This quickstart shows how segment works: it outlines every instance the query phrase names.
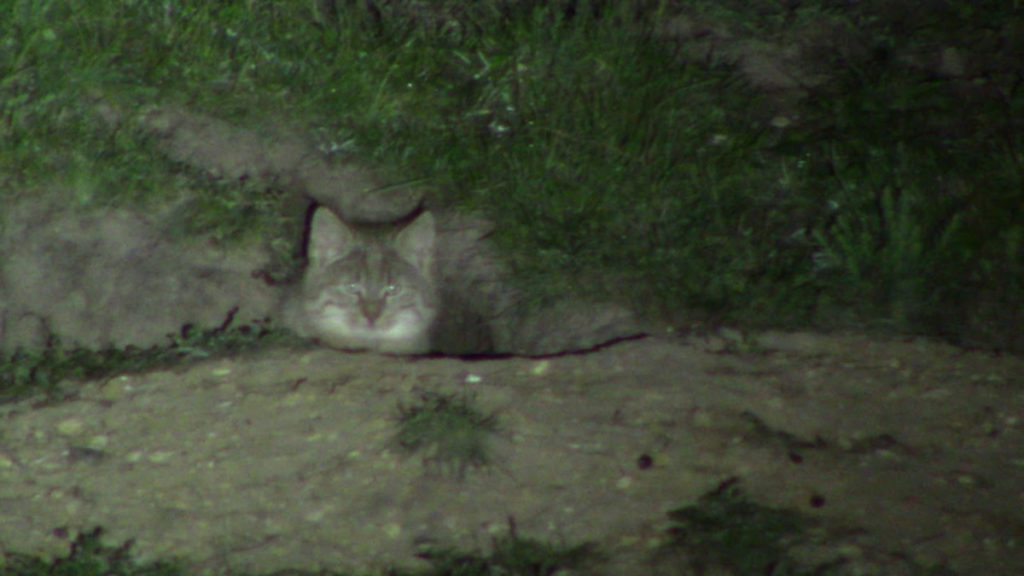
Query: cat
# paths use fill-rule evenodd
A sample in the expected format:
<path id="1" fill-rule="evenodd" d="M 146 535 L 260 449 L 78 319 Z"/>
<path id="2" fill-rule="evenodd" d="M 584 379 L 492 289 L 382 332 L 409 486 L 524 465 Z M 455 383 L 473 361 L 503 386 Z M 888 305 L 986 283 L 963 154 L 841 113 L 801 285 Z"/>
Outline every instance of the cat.
<path id="1" fill-rule="evenodd" d="M 434 207 L 405 224 L 351 224 L 323 205 L 312 211 L 306 233 L 305 270 L 273 283 L 266 272 L 274 260 L 266 243 L 258 239 L 228 249 L 205 237 L 177 238 L 182 212 L 172 204 L 166 207 L 102 209 L 86 212 L 67 206 L 66 193 L 56 191 L 51 199 L 33 195 L 9 203 L 0 220 L 0 336 L 0 350 L 43 349 L 54 335 L 66 346 L 94 348 L 161 345 L 185 326 L 208 328 L 222 326 L 229 314 L 240 326 L 265 319 L 329 347 L 404 355 L 441 354 L 461 356 L 500 355 L 544 355 L 583 350 L 639 333 L 628 309 L 568 298 L 539 307 L 516 284 L 511 268 L 489 240 L 494 226 L 478 214 Z"/>
<path id="2" fill-rule="evenodd" d="M 402 355 L 421 354 L 431 351 L 431 332 L 439 311 L 440 298 L 435 267 L 435 222 L 431 213 L 424 212 L 399 231 L 361 229 L 343 221 L 328 209 L 321 207 L 314 212 L 310 227 L 306 271 L 296 294 L 286 303 L 285 324 L 304 337 L 314 339 L 324 345 L 345 350 L 363 350 Z"/>
<path id="3" fill-rule="evenodd" d="M 283 324 L 301 336 L 336 349 L 406 355 L 434 353 L 464 356 L 502 354 L 543 355 L 586 349 L 638 333 L 631 314 L 620 307 L 567 301 L 537 309 L 529 304 L 510 279 L 506 267 L 486 239 L 491 227 L 485 220 L 465 214 L 424 212 L 403 227 L 354 225 L 346 222 L 324 206 L 315 208 L 309 226 L 306 270 L 300 284 L 285 295 Z"/>

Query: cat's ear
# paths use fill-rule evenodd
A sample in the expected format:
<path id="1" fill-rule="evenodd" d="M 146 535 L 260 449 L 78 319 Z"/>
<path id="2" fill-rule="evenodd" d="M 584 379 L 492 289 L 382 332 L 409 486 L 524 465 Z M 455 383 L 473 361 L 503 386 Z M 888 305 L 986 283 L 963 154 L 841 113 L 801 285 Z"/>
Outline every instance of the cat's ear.
<path id="1" fill-rule="evenodd" d="M 347 225 L 328 209 L 324 208 L 318 208 L 313 215 L 310 231 L 308 254 L 309 264 L 314 268 L 325 266 L 350 251 L 355 237 Z"/>
<path id="2" fill-rule="evenodd" d="M 430 276 L 435 251 L 436 225 L 433 215 L 428 212 L 424 212 L 402 230 L 395 238 L 394 247 L 401 256 L 414 265 L 425 275 Z"/>

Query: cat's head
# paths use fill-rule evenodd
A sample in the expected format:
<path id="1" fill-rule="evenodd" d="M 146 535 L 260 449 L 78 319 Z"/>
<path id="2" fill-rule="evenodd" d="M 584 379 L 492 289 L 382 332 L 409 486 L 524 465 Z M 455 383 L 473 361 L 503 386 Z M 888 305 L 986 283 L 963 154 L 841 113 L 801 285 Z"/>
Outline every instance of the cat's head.
<path id="1" fill-rule="evenodd" d="M 319 208 L 314 214 L 310 231 L 307 271 L 303 283 L 303 306 L 309 333 L 325 344 L 342 349 L 367 350 L 404 354 L 426 353 L 430 350 L 429 333 L 437 314 L 438 296 L 435 274 L 435 223 L 431 214 L 425 212 L 397 233 L 382 236 L 369 234 L 351 227 L 325 208 Z"/>

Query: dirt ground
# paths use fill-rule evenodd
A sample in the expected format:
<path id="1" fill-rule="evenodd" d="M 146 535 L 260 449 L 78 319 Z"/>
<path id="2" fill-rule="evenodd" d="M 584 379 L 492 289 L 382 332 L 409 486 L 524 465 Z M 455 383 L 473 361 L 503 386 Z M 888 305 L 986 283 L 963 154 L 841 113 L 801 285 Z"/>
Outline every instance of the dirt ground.
<path id="1" fill-rule="evenodd" d="M 864 335 L 760 334 L 756 351 L 732 352 L 721 338 L 654 337 L 620 343 L 592 353 L 537 359 L 398 358 L 315 349 L 278 349 L 248 357 L 213 360 L 173 370 L 88 382 L 67 400 L 50 403 L 35 398 L 0 407 L 0 540 L 9 551 L 46 555 L 65 555 L 76 534 L 101 525 L 110 545 L 133 539 L 137 560 L 177 557 L 196 568 L 268 572 L 280 569 L 358 569 L 424 565 L 414 554 L 422 544 L 442 544 L 487 551 L 494 536 L 507 533 L 513 517 L 520 536 L 559 543 L 594 542 L 608 557 L 598 574 L 670 573 L 649 563 L 668 526 L 667 512 L 691 503 L 729 477 L 738 477 L 751 498 L 764 505 L 794 509 L 813 520 L 816 543 L 797 550 L 811 566 L 843 558 L 849 574 L 910 574 L 913 566 L 946 566 L 961 575 L 1017 575 L 1024 569 L 1024 360 L 918 340 L 884 340 Z M 498 415 L 493 465 L 469 471 L 463 480 L 394 448 L 398 406 L 415 401 L 419 390 L 471 393 L 480 409 Z"/>

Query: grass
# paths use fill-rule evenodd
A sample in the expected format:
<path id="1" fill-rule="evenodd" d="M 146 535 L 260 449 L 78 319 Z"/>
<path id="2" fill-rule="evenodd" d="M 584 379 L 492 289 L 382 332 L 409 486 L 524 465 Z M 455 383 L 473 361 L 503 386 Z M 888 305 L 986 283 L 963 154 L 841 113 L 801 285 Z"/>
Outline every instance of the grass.
<path id="1" fill-rule="evenodd" d="M 1012 348 L 1024 300 L 1022 121 L 1024 99 L 1009 64 L 1022 48 L 1007 35 L 1024 24 L 1009 6 L 950 1 L 925 15 L 870 2 L 843 10 L 828 3 L 775 4 L 696 3 L 690 10 L 767 41 L 798 24 L 808 38 L 834 30 L 854 35 L 855 52 L 828 43 L 812 65 L 829 72 L 778 124 L 773 96 L 748 85 L 726 59 L 702 61 L 681 57 L 688 45 L 660 39 L 650 24 L 678 12 L 670 1 L 639 12 L 649 20 L 637 24 L 631 11 L 604 3 L 567 12 L 564 6 L 426 3 L 413 13 L 391 4 L 314 12 L 308 2 L 103 2 L 88 0 L 76 4 L 16 1 L 0 38 L 0 195 L 69 182 L 76 202 L 88 206 L 155 200 L 183 186 L 200 190 L 190 232 L 212 232 L 226 238 L 272 233 L 277 207 L 267 191 L 232 182 L 207 182 L 162 158 L 133 128 L 132 113 L 150 103 L 176 102 L 254 128 L 276 121 L 306 127 L 320 135 L 326 148 L 347 150 L 381 166 L 433 182 L 447 203 L 482 210 L 498 223 L 496 238 L 537 300 L 570 293 L 618 300 L 660 317 L 704 317 L 754 326 L 855 326 L 943 336 L 956 341 Z M 906 65 L 905 53 L 947 47 L 995 50 L 991 65 L 968 82 Z M 98 119 L 97 102 L 112 102 L 128 113 L 112 122 Z M 950 30 L 943 14 L 964 19 L 968 26 Z"/>
<path id="2" fill-rule="evenodd" d="M 41 350 L 20 350 L 0 354 L 0 402 L 9 401 L 34 393 L 43 393 L 52 398 L 60 395 L 62 384 L 68 381 L 77 381 L 145 370 L 218 356 L 233 355 L 263 347 L 290 342 L 290 336 L 285 332 L 273 329 L 269 324 L 261 323 L 239 326 L 232 326 L 232 313 L 221 326 L 210 329 L 198 329 L 193 326 L 184 326 L 179 334 L 169 334 L 167 344 L 143 349 L 130 347 L 93 350 L 65 347 L 56 336 Z"/>
<path id="3" fill-rule="evenodd" d="M 539 575 L 553 575 L 573 571 L 600 558 L 591 545 L 555 545 L 517 536 L 514 519 L 510 518 L 510 534 L 493 539 L 491 553 L 487 556 L 448 549 L 427 550 L 420 556 L 432 563 L 430 574 L 441 575 L 489 576 L 508 575 L 526 576 Z"/>
<path id="4" fill-rule="evenodd" d="M 507 536 L 495 538 L 490 554 L 443 549 L 425 550 L 420 556 L 431 564 L 430 568 L 414 571 L 401 571 L 390 569 L 381 573 L 390 576 L 530 576 L 554 574 L 581 565 L 593 556 L 588 546 L 559 546 L 546 544 L 516 535 L 513 522 L 511 533 Z M 72 543 L 68 555 L 47 562 L 37 557 L 9 552 L 0 566 L 0 576 L 184 576 L 190 573 L 179 563 L 171 561 L 156 561 L 145 564 L 136 563 L 132 555 L 132 542 L 128 541 L 119 546 L 106 546 L 102 542 L 103 529 L 97 528 L 79 534 Z M 296 576 L 342 576 L 339 572 L 326 571 L 312 572 L 287 569 L 274 574 Z M 232 574 L 220 570 L 217 574 Z"/>
<path id="5" fill-rule="evenodd" d="M 734 482 L 726 482 L 717 489 L 705 495 L 696 503 L 670 512 L 670 540 L 666 546 L 687 551 L 690 568 L 697 574 L 703 574 L 713 567 L 717 569 L 724 567 L 732 574 L 798 574 L 791 571 L 788 548 L 804 532 L 803 519 L 794 512 L 766 507 L 751 501 Z"/>
<path id="6" fill-rule="evenodd" d="M 72 544 L 68 556 L 47 562 L 37 557 L 15 553 L 7 553 L 3 563 L 0 563 L 0 576 L 182 576 L 187 573 L 179 566 L 171 562 L 160 561 L 145 565 L 136 564 L 131 555 L 131 542 L 118 547 L 104 546 L 101 541 L 102 530 L 98 528 L 78 535 Z"/>
<path id="7" fill-rule="evenodd" d="M 857 559 L 860 555 L 840 547 L 828 554 L 797 560 L 793 551 L 821 537 L 812 533 L 808 520 L 795 512 L 761 505 L 745 494 L 736 478 L 725 481 L 694 503 L 669 512 L 669 524 L 664 544 L 652 552 L 646 567 L 659 573 L 760 575 L 789 576 L 845 574 L 858 565 L 850 565 L 847 556 Z M 489 553 L 437 547 L 424 548 L 417 556 L 429 562 L 429 567 L 413 571 L 389 569 L 377 573 L 393 576 L 529 576 L 569 573 L 598 573 L 602 556 L 593 545 L 547 544 L 517 534 L 515 518 L 509 517 L 509 534 L 493 538 Z M 161 560 L 139 565 L 133 558 L 131 541 L 113 546 L 103 544 L 101 527 L 77 534 L 72 542 L 68 555 L 47 561 L 25 554 L 8 551 L 0 564 L 0 576 L 177 576 L 189 573 L 180 562 Z M 901 567 L 921 576 L 951 576 L 954 572 L 941 565 L 925 567 L 907 560 Z M 279 575 L 306 576 L 315 573 L 298 570 L 275 571 Z M 342 575 L 330 569 L 315 572 L 321 576 Z M 217 574 L 234 574 L 221 569 Z"/>
<path id="8" fill-rule="evenodd" d="M 909 559 L 896 568 L 896 562 L 885 566 L 858 566 L 860 553 L 852 553 L 848 547 L 833 542 L 823 554 L 807 554 L 808 545 L 811 549 L 824 540 L 823 532 L 813 529 L 814 522 L 795 511 L 765 506 L 751 499 L 744 491 L 737 478 L 730 478 L 691 504 L 669 512 L 668 540 L 659 551 L 657 560 L 667 567 L 676 566 L 676 573 L 787 576 L 825 576 L 885 569 L 923 576 L 951 576 L 955 573 L 943 565 L 923 566 Z M 804 548 L 802 555 L 797 551 Z"/>

